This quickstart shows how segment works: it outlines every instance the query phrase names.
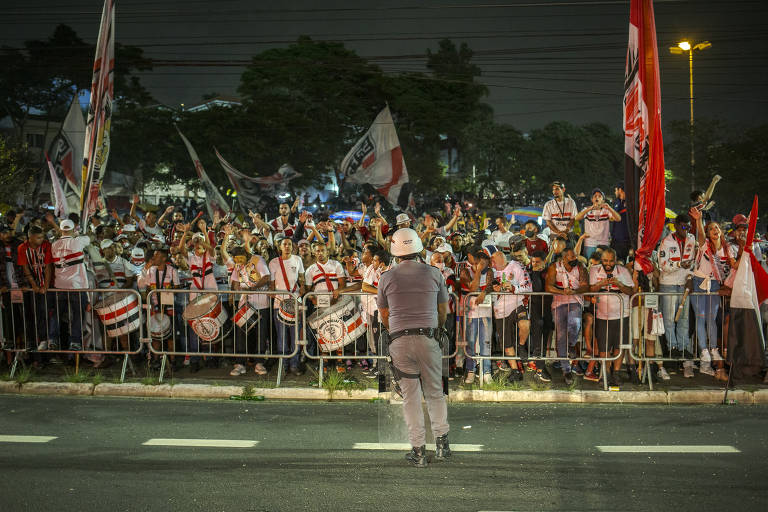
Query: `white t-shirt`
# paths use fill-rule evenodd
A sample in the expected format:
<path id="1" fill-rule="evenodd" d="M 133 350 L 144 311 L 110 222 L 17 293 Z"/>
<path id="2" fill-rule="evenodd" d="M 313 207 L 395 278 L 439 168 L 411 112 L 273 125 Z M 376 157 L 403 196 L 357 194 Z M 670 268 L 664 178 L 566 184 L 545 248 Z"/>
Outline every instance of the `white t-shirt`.
<path id="1" fill-rule="evenodd" d="M 65 236 L 53 242 L 51 250 L 54 264 L 55 274 L 55 284 L 56 288 L 65 289 L 84 289 L 88 287 L 88 280 L 86 272 L 84 249 L 91 244 L 89 236 L 79 236 L 77 237 Z"/>
<path id="2" fill-rule="evenodd" d="M 190 251 L 187 258 L 190 272 L 192 277 L 190 289 L 203 290 L 217 290 L 218 288 L 213 269 L 213 259 L 208 255 L 207 251 L 200 255 L 195 254 L 194 252 Z M 190 300 L 195 297 L 190 296 Z"/>
<path id="3" fill-rule="evenodd" d="M 630 315 L 630 296 L 622 293 L 617 285 L 611 284 L 599 290 L 599 292 L 614 292 L 610 295 L 600 295 L 596 296 L 596 318 L 603 320 L 616 320 Z M 611 273 L 615 277 L 625 286 L 634 287 L 631 273 L 624 266 L 616 265 Z M 593 265 L 589 271 L 589 284 L 593 285 L 609 277 L 602 265 Z M 625 332 L 625 340 L 627 335 Z"/>
<path id="4" fill-rule="evenodd" d="M 264 259 L 258 255 L 254 255 L 249 262 L 244 265 L 235 265 L 230 278 L 231 282 L 238 282 L 241 290 L 256 290 L 261 291 L 268 290 L 268 286 L 265 285 L 259 288 L 255 288 L 256 281 L 254 272 L 258 273 L 259 277 L 270 276 L 270 270 Z M 269 307 L 269 296 L 266 294 L 251 294 L 249 295 L 241 295 L 238 306 L 240 307 L 245 304 L 246 300 L 257 309 L 263 309 Z"/>
<path id="5" fill-rule="evenodd" d="M 584 245 L 588 247 L 596 247 L 602 245 L 609 245 L 610 241 L 610 225 L 611 211 L 605 206 L 597 210 L 592 210 L 588 211 L 584 218 L 584 232 L 589 235 L 584 241 Z"/>
<path id="6" fill-rule="evenodd" d="M 562 231 L 566 230 L 570 221 L 575 218 L 577 213 L 577 208 L 574 200 L 566 197 L 562 202 L 558 202 L 554 199 L 547 202 L 543 208 L 542 217 L 544 221 L 552 221 L 556 228 Z"/>
<path id="7" fill-rule="evenodd" d="M 180 282 L 179 275 L 176 269 L 167 263 L 164 270 L 159 270 L 157 266 L 152 266 L 148 268 L 145 274 L 146 284 L 149 289 L 170 289 L 180 287 Z M 170 295 L 161 293 L 152 295 L 152 301 L 153 305 L 157 305 L 160 299 L 165 307 L 172 307 L 176 299 L 175 294 Z M 183 294 L 178 294 L 178 296 L 183 297 Z"/>
<path id="8" fill-rule="evenodd" d="M 508 230 L 502 233 L 501 230 L 497 230 L 492 233 L 490 238 L 496 246 L 506 249 L 510 247 L 510 240 L 514 234 L 513 232 Z"/>
<path id="9" fill-rule="evenodd" d="M 524 293 L 532 291 L 532 285 L 527 272 L 517 261 L 510 261 L 506 267 L 501 271 L 494 271 L 494 279 L 504 282 L 510 282 L 515 288 L 515 293 Z M 519 307 L 523 305 L 524 295 L 518 295 L 503 295 L 494 297 L 493 304 L 494 317 L 498 319 L 505 318 L 511 314 Z"/>
<path id="10" fill-rule="evenodd" d="M 370 320 L 377 311 L 377 294 L 364 294 L 361 300 L 363 311 L 366 316 L 366 322 L 370 322 Z M 372 264 L 365 268 L 364 273 L 363 283 L 376 287 L 378 287 L 378 283 L 381 273 L 380 271 L 375 268 L 373 264 Z"/>
<path id="11" fill-rule="evenodd" d="M 283 266 L 285 270 L 285 276 L 287 280 L 284 277 L 279 260 L 280 256 L 272 259 L 269 263 L 268 267 L 271 279 L 275 284 L 275 290 L 282 290 L 298 292 L 299 288 L 298 280 L 300 275 L 305 273 L 302 260 L 298 255 L 292 255 L 286 260 L 282 260 Z M 275 296 L 274 307 L 279 307 L 281 300 L 281 296 Z"/>
<path id="12" fill-rule="evenodd" d="M 100 271 L 96 274 L 98 288 L 124 288 L 127 278 L 133 275 L 130 266 L 126 260 L 119 256 L 115 256 L 115 258 L 111 261 L 104 259 Z"/>
<path id="13" fill-rule="evenodd" d="M 164 234 L 162 229 L 156 222 L 155 226 L 151 227 L 147 225 L 145 220 L 143 218 L 139 223 L 139 229 L 151 236 L 159 236 L 164 238 Z"/>
<path id="14" fill-rule="evenodd" d="M 305 282 L 312 291 L 319 292 L 328 292 L 339 288 L 339 279 L 345 277 L 345 272 L 341 263 L 336 260 L 329 260 L 324 264 L 316 262 L 307 269 L 305 275 Z M 330 281 L 331 289 L 327 286 L 326 277 Z"/>

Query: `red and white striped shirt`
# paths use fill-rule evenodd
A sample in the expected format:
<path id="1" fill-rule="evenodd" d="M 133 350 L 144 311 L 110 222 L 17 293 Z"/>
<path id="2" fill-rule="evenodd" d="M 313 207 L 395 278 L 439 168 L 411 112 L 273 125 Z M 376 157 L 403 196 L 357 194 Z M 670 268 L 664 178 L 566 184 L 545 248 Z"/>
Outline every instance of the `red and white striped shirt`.
<path id="1" fill-rule="evenodd" d="M 88 287 L 88 281 L 85 264 L 84 250 L 90 243 L 90 238 L 87 236 L 79 236 L 74 238 L 70 236 L 65 236 L 52 243 L 51 251 L 53 259 L 55 274 L 55 284 L 56 288 L 65 289 L 84 289 Z"/>

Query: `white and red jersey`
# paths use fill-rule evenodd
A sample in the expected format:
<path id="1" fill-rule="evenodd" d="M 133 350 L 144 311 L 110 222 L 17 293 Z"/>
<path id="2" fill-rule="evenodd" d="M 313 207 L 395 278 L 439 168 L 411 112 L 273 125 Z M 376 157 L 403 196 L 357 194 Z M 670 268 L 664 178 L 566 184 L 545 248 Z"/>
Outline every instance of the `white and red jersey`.
<path id="1" fill-rule="evenodd" d="M 543 220 L 552 222 L 558 230 L 565 231 L 568 227 L 569 222 L 574 219 L 578 211 L 574 200 L 570 198 L 565 198 L 561 203 L 554 199 L 547 202 L 544 207 L 542 213 Z"/>
<path id="2" fill-rule="evenodd" d="M 191 280 L 190 290 L 216 290 L 218 289 L 216 280 L 214 276 L 213 267 L 213 259 L 209 256 L 207 251 L 200 255 L 190 251 L 187 258 L 192 279 Z M 194 298 L 192 295 L 190 299 Z"/>
<path id="3" fill-rule="evenodd" d="M 659 246 L 658 253 L 658 257 L 660 272 L 660 284 L 667 285 L 684 285 L 688 276 L 693 273 L 693 265 L 688 270 L 680 266 L 684 263 L 693 262 L 696 255 L 696 237 L 692 234 L 688 234 L 683 241 L 679 240 L 674 234 L 670 234 L 662 240 Z"/>
<path id="4" fill-rule="evenodd" d="M 352 273 L 348 272 L 345 265 L 345 273 L 346 279 L 348 284 L 362 282 L 365 276 L 365 272 L 367 268 L 358 258 L 354 257 L 350 257 L 350 260 L 353 264 L 353 269 Z"/>
<path id="5" fill-rule="evenodd" d="M 510 261 L 503 270 L 494 272 L 494 279 L 503 283 L 508 282 L 514 286 L 515 291 L 515 295 L 503 295 L 494 297 L 493 306 L 494 316 L 498 319 L 505 318 L 514 312 L 516 309 L 524 304 L 525 295 L 517 295 L 517 293 L 528 293 L 532 291 L 532 285 L 527 271 L 516 261 Z"/>
<path id="6" fill-rule="evenodd" d="M 302 260 L 298 255 L 291 255 L 288 259 L 282 260 L 282 267 L 281 265 L 281 256 L 272 259 L 269 263 L 268 267 L 271 281 L 273 281 L 275 290 L 297 292 L 299 291 L 299 276 L 304 274 L 304 268 Z M 275 307 L 279 307 L 281 301 L 279 296 L 275 297 Z M 283 273 L 283 268 L 285 271 L 285 276 Z"/>
<path id="7" fill-rule="evenodd" d="M 600 289 L 599 292 L 615 292 L 610 295 L 599 295 L 595 296 L 596 302 L 596 318 L 603 320 L 616 320 L 630 315 L 630 296 L 621 292 L 617 285 L 611 284 Z M 611 271 L 611 276 L 616 278 L 625 286 L 634 287 L 631 273 L 624 266 L 618 265 Z M 595 265 L 590 268 L 589 275 L 589 283 L 592 285 L 610 277 L 602 265 Z M 629 335 L 625 332 L 625 339 Z"/>
<path id="8" fill-rule="evenodd" d="M 95 274 L 97 282 L 97 287 L 102 288 L 124 288 L 128 277 L 132 275 L 128 262 L 120 256 L 115 256 L 113 260 L 108 262 L 105 257 L 99 267 L 99 271 Z"/>
<path id="9" fill-rule="evenodd" d="M 329 292 L 339 288 L 339 279 L 345 277 L 345 272 L 341 263 L 335 260 L 329 260 L 322 264 L 318 261 L 316 262 L 307 269 L 305 275 L 305 282 L 312 291 L 319 292 Z"/>
<path id="10" fill-rule="evenodd" d="M 377 310 L 377 298 L 376 294 L 364 294 L 361 301 L 363 311 L 366 317 L 366 322 L 370 322 Z M 366 267 L 364 271 L 363 283 L 367 284 L 371 286 L 378 287 L 378 282 L 381 275 L 381 270 L 374 268 L 376 267 L 372 264 Z"/>
<path id="11" fill-rule="evenodd" d="M 162 228 L 155 222 L 155 226 L 148 226 L 145 220 L 141 219 L 138 225 L 139 229 L 150 237 L 160 237 L 164 242 L 165 238 L 164 233 Z"/>
<path id="12" fill-rule="evenodd" d="M 287 221 L 283 221 L 283 217 L 279 216 L 268 223 L 272 229 L 274 235 L 280 233 L 286 238 L 292 238 L 295 232 L 296 228 L 296 224 L 291 224 Z"/>
<path id="13" fill-rule="evenodd" d="M 602 245 L 609 245 L 610 241 L 610 226 L 611 212 L 607 206 L 603 206 L 599 209 L 588 211 L 584 218 L 584 232 L 589 235 L 584 241 L 584 245 L 588 247 L 596 247 Z"/>
<path id="14" fill-rule="evenodd" d="M 258 290 L 262 291 L 268 289 L 267 284 L 257 289 L 255 285 L 263 276 L 270 276 L 270 271 L 268 265 L 261 256 L 253 255 L 249 262 L 242 265 L 236 263 L 230 277 L 231 282 L 238 282 L 240 290 Z M 239 307 L 245 304 L 246 300 L 256 308 L 261 309 L 269 307 L 269 296 L 265 294 L 251 294 L 249 295 L 241 295 L 239 303 Z"/>
<path id="15" fill-rule="evenodd" d="M 84 251 L 86 247 L 90 245 L 90 238 L 86 236 L 70 237 L 72 236 L 65 236 L 52 242 L 51 252 L 54 264 L 55 278 L 55 287 L 62 289 L 84 289 L 88 287 L 88 279 L 85 264 L 85 256 Z"/>
<path id="16" fill-rule="evenodd" d="M 729 258 L 736 258 L 738 255 L 738 246 L 729 243 L 726 247 L 722 246 L 716 252 L 710 242 L 706 241 L 699 251 L 696 258 L 696 263 L 694 275 L 701 278 L 708 279 L 713 279 L 723 283 L 731 272 L 731 268 L 729 262 Z"/>
<path id="17" fill-rule="evenodd" d="M 164 269 L 160 269 L 154 265 L 148 268 L 146 272 L 147 287 L 152 290 L 160 288 L 161 289 L 169 289 L 178 288 L 180 284 L 179 274 L 175 268 L 169 264 L 166 264 Z"/>
<path id="18" fill-rule="evenodd" d="M 569 272 L 565 267 L 561 259 L 554 264 L 556 273 L 555 286 L 560 289 L 566 289 L 577 290 L 580 286 L 580 267 L 577 263 Z M 584 300 L 582 295 L 569 295 L 553 294 L 552 310 L 559 306 L 572 303 L 582 305 Z"/>

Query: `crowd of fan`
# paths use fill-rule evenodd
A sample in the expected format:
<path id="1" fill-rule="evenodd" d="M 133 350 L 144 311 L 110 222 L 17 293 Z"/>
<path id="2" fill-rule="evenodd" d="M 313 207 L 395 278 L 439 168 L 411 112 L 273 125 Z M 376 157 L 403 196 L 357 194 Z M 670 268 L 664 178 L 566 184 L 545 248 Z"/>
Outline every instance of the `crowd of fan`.
<path id="1" fill-rule="evenodd" d="M 567 385 L 578 375 L 595 382 L 603 372 L 611 385 L 640 378 L 644 370 L 624 349 L 630 343 L 649 357 L 679 359 L 684 377 L 694 377 L 694 370 L 725 380 L 727 301 L 723 301 L 744 245 L 747 220 L 742 214 L 734 218 L 728 234 L 718 222 L 706 222 L 698 200 L 667 228 L 653 257 L 654 271 L 648 274 L 635 270 L 622 183 L 616 184 L 612 206 L 601 189 L 593 189 L 588 206 L 580 209 L 559 181 L 552 184 L 553 199 L 544 204 L 541 225 L 533 218 L 521 223 L 503 216 L 491 218 L 448 203 L 440 210 L 385 218 L 380 205 L 361 204 L 361 217 L 334 220 L 299 209 L 300 202 L 282 203 L 272 219 L 257 213 L 206 216 L 171 205 L 158 213 L 139 209 L 135 200 L 126 216 L 92 217 L 83 231 L 76 215 L 60 220 L 49 214 L 24 222 L 21 213 L 0 227 L 2 300 L 3 350 L 27 350 L 37 366 L 44 364 L 60 350 L 83 351 L 96 368 L 111 363 L 110 355 L 88 352 L 134 350 L 137 335 L 106 336 L 91 311 L 99 297 L 84 289 L 136 289 L 148 303 L 151 314 L 167 315 L 174 336 L 152 341 L 154 348 L 189 354 L 170 359 L 176 370 L 187 364 L 196 372 L 206 360 L 198 355 L 210 350 L 181 318 L 194 293 L 167 298 L 159 290 L 222 291 L 260 291 L 272 294 L 222 295 L 229 316 L 248 303 L 263 319 L 250 334 L 235 326 L 224 352 L 255 355 L 236 359 L 226 370 L 235 377 L 251 370 L 261 376 L 272 370 L 263 354 L 294 354 L 285 365 L 289 373 L 301 375 L 309 362 L 295 345 L 298 325 L 280 318 L 281 291 L 303 297 L 307 292 L 331 293 L 330 304 L 313 296 L 304 301 L 311 314 L 352 295 L 367 330 L 350 346 L 328 352 L 340 373 L 357 366 L 368 375 L 376 375 L 376 360 L 365 358 L 381 350 L 375 295 L 379 276 L 397 262 L 388 252 L 390 238 L 397 228 L 414 227 L 425 244 L 424 261 L 440 269 L 452 294 L 447 326 L 451 341 L 450 375 L 467 385 L 490 382 L 494 373 L 515 382 L 528 370 L 540 381 L 551 381 L 551 366 L 559 368 Z M 652 308 L 632 297 L 639 291 L 673 292 Z M 670 379 L 664 362 L 658 361 L 647 368 L 649 378 Z M 310 355 L 321 351 L 311 329 L 307 329 Z M 680 307 L 685 288 L 695 292 L 716 292 L 720 295 L 694 295 Z M 631 330 L 639 339 L 630 340 L 630 321 L 641 328 Z M 158 355 L 142 353 L 156 367 Z M 207 358 L 217 365 L 221 358 Z"/>

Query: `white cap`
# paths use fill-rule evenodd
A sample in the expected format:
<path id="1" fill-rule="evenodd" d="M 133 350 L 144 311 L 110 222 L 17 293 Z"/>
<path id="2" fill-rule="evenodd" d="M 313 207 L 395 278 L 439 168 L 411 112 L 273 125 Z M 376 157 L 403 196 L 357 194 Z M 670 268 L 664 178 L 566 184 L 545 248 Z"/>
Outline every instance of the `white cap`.
<path id="1" fill-rule="evenodd" d="M 409 222 L 411 220 L 407 213 L 401 213 L 397 215 L 396 219 L 396 223 L 397 225 L 402 224 Z"/>
<path id="2" fill-rule="evenodd" d="M 68 219 L 66 219 L 61 221 L 59 226 L 61 231 L 70 231 L 74 229 L 75 225 L 73 221 Z"/>
<path id="3" fill-rule="evenodd" d="M 419 253 L 423 250 L 423 245 L 416 231 L 410 228 L 403 228 L 396 230 L 391 240 L 390 251 L 393 256 L 400 257 L 409 255 Z"/>
<path id="4" fill-rule="evenodd" d="M 131 224 L 127 224 L 123 226 L 122 231 L 125 233 L 132 232 L 136 232 L 136 228 L 135 225 Z"/>
<path id="5" fill-rule="evenodd" d="M 131 252 L 131 257 L 137 259 L 146 257 L 145 256 L 145 254 L 142 248 L 136 247 Z"/>
<path id="6" fill-rule="evenodd" d="M 205 240 L 205 236 L 203 233 L 197 232 L 195 233 L 194 233 L 191 239 L 194 241 L 198 239 L 203 240 Z"/>
<path id="7" fill-rule="evenodd" d="M 439 252 L 441 253 L 445 252 L 449 252 L 453 254 L 452 246 L 446 243 L 442 243 L 441 245 L 436 248 L 435 252 Z"/>
<path id="8" fill-rule="evenodd" d="M 100 246 L 101 249 L 105 249 L 110 247 L 113 245 L 113 241 L 110 239 L 105 239 L 101 241 Z"/>

